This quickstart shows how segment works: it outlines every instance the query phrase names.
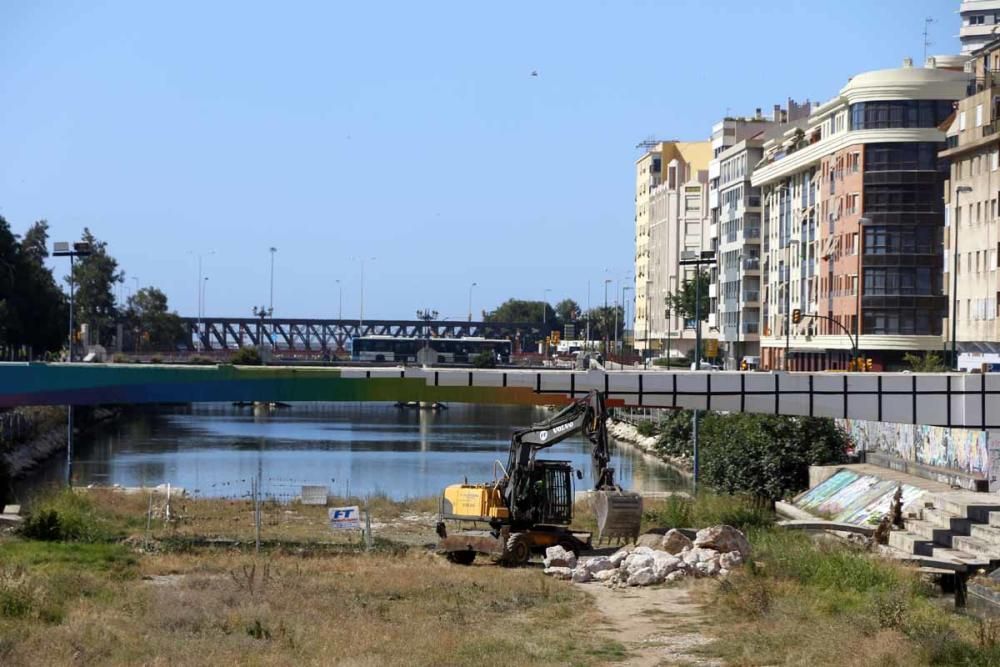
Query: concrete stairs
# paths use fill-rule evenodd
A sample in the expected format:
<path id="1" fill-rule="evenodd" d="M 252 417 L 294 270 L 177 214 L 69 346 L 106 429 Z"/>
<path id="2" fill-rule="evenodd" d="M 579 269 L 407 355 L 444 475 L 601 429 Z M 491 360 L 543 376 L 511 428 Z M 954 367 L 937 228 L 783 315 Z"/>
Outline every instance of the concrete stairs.
<path id="1" fill-rule="evenodd" d="M 927 493 L 920 499 L 921 505 L 913 517 L 904 519 L 905 529 L 891 531 L 888 545 L 901 553 L 899 557 L 916 562 L 926 567 L 934 567 L 960 572 L 970 572 L 981 568 L 990 570 L 1000 565 L 1000 497 L 970 492 Z"/>

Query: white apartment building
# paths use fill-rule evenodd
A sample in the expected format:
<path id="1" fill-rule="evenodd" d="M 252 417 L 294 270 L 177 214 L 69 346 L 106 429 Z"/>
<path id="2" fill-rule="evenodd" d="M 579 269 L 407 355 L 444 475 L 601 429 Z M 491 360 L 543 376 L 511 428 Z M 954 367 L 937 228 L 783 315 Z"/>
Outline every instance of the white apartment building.
<path id="1" fill-rule="evenodd" d="M 693 325 L 673 313 L 668 314 L 667 294 L 676 293 L 693 271 L 682 269 L 679 263 L 683 251 L 710 249 L 710 240 L 708 226 L 708 165 L 711 155 L 711 142 L 688 142 L 666 141 L 648 145 L 646 152 L 636 161 L 636 208 L 635 309 L 634 338 L 636 349 L 659 355 L 680 356 L 693 349 L 695 336 Z M 708 338 L 708 325 L 703 327 L 703 336 Z"/>
<path id="2" fill-rule="evenodd" d="M 959 35 L 962 54 L 970 54 L 1000 37 L 1000 0 L 964 0 L 960 5 L 961 26 Z"/>

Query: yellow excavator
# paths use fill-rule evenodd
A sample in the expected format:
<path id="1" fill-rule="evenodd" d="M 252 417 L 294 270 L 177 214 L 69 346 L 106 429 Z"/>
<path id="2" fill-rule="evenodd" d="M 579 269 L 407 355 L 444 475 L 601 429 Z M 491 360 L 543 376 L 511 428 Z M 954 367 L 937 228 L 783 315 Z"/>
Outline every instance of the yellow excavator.
<path id="1" fill-rule="evenodd" d="M 582 432 L 592 445 L 593 500 L 598 530 L 597 539 L 634 539 L 638 536 L 642 511 L 642 499 L 639 494 L 623 491 L 615 481 L 614 469 L 609 467 L 610 455 L 606 424 L 607 416 L 604 398 L 600 392 L 592 391 L 585 397 L 574 401 L 547 420 L 513 432 L 507 466 L 498 461 L 494 464 L 494 481 L 485 483 L 449 485 L 444 491 L 440 504 L 437 551 L 454 563 L 470 565 L 478 554 L 486 554 L 504 565 L 521 565 L 528 561 L 533 553 L 557 544 L 574 553 L 590 548 L 592 534 L 571 531 L 574 497 L 572 485 L 573 470 L 570 462 L 535 458 L 538 452 Z M 448 524 L 474 526 L 449 532 Z M 576 471 L 577 478 L 582 480 L 582 472 Z"/>

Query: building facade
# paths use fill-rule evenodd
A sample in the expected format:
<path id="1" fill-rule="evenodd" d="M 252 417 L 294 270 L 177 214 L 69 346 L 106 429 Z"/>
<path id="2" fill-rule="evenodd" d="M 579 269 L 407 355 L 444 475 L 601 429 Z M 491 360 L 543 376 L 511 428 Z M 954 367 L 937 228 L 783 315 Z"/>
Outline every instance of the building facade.
<path id="1" fill-rule="evenodd" d="M 678 290 L 692 273 L 678 264 L 683 252 L 709 249 L 708 216 L 708 164 L 711 157 L 710 141 L 696 142 L 665 141 L 645 145 L 646 150 L 636 163 L 636 204 L 635 312 L 634 339 L 636 349 L 650 354 L 679 356 L 693 350 L 695 333 L 691 324 L 673 312 L 669 312 L 667 297 Z M 708 337 L 708 329 L 705 325 L 702 335 Z"/>
<path id="2" fill-rule="evenodd" d="M 864 357 L 873 359 L 873 369 L 896 369 L 907 351 L 941 350 L 946 303 L 942 282 L 943 188 L 948 166 L 937 157 L 946 140 L 941 126 L 952 113 L 953 103 L 965 96 L 968 76 L 952 66 L 962 62 L 943 58 L 940 67 L 932 57 L 925 68 L 917 68 L 907 61 L 902 68 L 869 72 L 854 76 L 835 98 L 815 109 L 803 127 L 793 127 L 763 144 L 763 158 L 752 173 L 752 186 L 760 187 L 763 205 L 761 339 L 761 359 L 763 368 L 798 370 L 845 369 L 857 346 Z M 800 324 L 791 322 L 795 310 L 804 315 Z"/>
<path id="3" fill-rule="evenodd" d="M 738 369 L 744 360 L 751 366 L 758 365 L 759 352 L 761 204 L 759 188 L 753 187 L 749 179 L 754 167 L 762 158 L 763 140 L 790 122 L 798 122 L 809 115 L 810 102 L 799 104 L 789 98 L 787 108 L 775 104 L 771 118 L 763 117 L 759 108 L 752 118 L 727 118 L 713 126 L 712 142 L 713 156 L 709 169 L 710 232 L 718 263 L 712 268 L 711 309 L 710 327 L 719 333 L 721 355 L 726 369 Z"/>
<path id="4" fill-rule="evenodd" d="M 1000 365 L 1000 321 L 997 316 L 1000 291 L 997 270 L 1000 259 L 1000 237 L 997 226 L 1000 183 L 1000 41 L 994 41 L 973 54 L 972 68 L 975 76 L 969 82 L 968 97 L 960 101 L 948 132 L 948 148 L 940 153 L 939 157 L 950 162 L 949 180 L 945 192 L 949 214 L 945 230 L 944 269 L 944 285 L 948 298 L 944 335 L 949 352 L 954 339 L 958 366 L 965 369 L 980 368 L 981 364 Z"/>
<path id="5" fill-rule="evenodd" d="M 1000 0 L 966 0 L 960 3 L 961 26 L 959 35 L 963 54 L 971 54 L 997 38 L 1000 30 Z"/>

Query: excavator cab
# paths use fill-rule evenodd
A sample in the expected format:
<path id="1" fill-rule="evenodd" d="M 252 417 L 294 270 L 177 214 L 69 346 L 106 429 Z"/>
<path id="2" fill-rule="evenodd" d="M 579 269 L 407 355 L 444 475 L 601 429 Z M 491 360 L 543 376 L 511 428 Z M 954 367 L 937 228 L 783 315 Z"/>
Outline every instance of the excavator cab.
<path id="1" fill-rule="evenodd" d="M 545 525 L 562 526 L 569 525 L 572 520 L 572 468 L 569 462 L 541 460 L 536 462 L 518 481 L 519 488 L 515 491 L 513 520 L 528 525 Z"/>

